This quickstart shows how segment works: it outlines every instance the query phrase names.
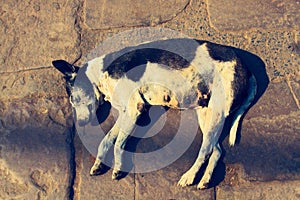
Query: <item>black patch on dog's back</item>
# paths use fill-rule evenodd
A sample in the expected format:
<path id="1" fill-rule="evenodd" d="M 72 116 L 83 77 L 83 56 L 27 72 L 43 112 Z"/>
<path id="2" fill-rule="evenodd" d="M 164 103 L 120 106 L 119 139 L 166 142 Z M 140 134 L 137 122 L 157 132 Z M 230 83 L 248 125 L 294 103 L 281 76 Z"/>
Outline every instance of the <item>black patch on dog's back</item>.
<path id="1" fill-rule="evenodd" d="M 103 70 L 107 71 L 110 76 L 115 79 L 121 78 L 123 76 L 128 72 L 134 68 L 139 67 L 137 73 L 132 73 L 127 74 L 128 78 L 132 80 L 137 81 L 142 77 L 145 70 L 145 66 L 147 62 L 156 63 L 167 66 L 172 69 L 179 70 L 188 67 L 190 63 L 185 59 L 179 55 L 169 51 L 160 49 L 150 48 L 144 48 L 140 49 L 137 49 L 126 53 L 115 59 L 108 67 L 103 69 Z M 110 59 L 114 55 L 108 55 Z M 104 65 L 106 63 L 104 57 Z"/>
<path id="2" fill-rule="evenodd" d="M 206 42 L 206 46 L 208 50 L 209 54 L 213 59 L 224 62 L 229 61 L 235 60 L 237 57 L 235 53 L 231 47 L 225 46 L 222 45 L 209 42 Z"/>

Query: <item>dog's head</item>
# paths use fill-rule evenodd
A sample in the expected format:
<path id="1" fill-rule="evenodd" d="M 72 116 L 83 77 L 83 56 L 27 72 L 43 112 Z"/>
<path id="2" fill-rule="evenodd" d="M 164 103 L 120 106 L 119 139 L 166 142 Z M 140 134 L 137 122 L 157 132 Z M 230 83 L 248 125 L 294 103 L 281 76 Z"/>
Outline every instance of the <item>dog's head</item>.
<path id="1" fill-rule="evenodd" d="M 87 64 L 80 68 L 69 63 L 63 60 L 57 60 L 52 62 L 53 66 L 57 69 L 63 74 L 66 81 L 66 89 L 72 106 L 75 110 L 76 116 L 77 121 L 79 126 L 83 126 L 87 124 L 94 118 L 98 104 L 100 95 L 95 93 L 98 91 L 95 85 L 93 85 L 86 75 L 85 70 L 86 72 Z"/>

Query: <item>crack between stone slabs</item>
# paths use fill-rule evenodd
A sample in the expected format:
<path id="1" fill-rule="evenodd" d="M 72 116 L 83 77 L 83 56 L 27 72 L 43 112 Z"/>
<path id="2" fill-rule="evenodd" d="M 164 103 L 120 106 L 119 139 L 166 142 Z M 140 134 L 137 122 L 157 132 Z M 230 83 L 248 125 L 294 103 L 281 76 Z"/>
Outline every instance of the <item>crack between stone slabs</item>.
<path id="1" fill-rule="evenodd" d="M 192 0 L 189 0 L 184 7 L 168 19 L 167 19 L 163 21 L 158 22 L 160 23 L 154 24 L 152 25 L 151 21 L 150 20 L 149 24 L 133 25 L 128 25 L 114 26 L 102 28 L 92 28 L 87 25 L 85 26 L 89 27 L 90 30 L 95 31 L 105 31 L 113 29 L 131 28 L 148 27 L 154 27 L 158 25 L 161 25 L 173 20 L 175 18 L 182 13 L 187 9 L 187 7 L 191 5 Z"/>
<path id="2" fill-rule="evenodd" d="M 46 66 L 44 67 L 40 67 L 29 69 L 18 70 L 14 71 L 0 72 L 0 75 L 9 74 L 14 73 L 18 73 L 30 71 L 34 71 L 47 69 L 54 68 L 51 66 Z"/>
<path id="3" fill-rule="evenodd" d="M 76 45 L 79 49 L 79 53 L 77 57 L 76 57 L 72 63 L 73 64 L 77 63 L 82 57 L 81 43 L 82 41 L 82 29 L 81 25 L 82 17 L 80 14 L 81 12 L 82 14 L 83 6 L 84 1 L 79 0 L 75 3 L 77 3 L 77 6 L 73 16 L 75 20 L 74 21 L 74 27 L 77 34 L 77 38 Z"/>
<path id="4" fill-rule="evenodd" d="M 68 198 L 69 200 L 73 200 L 75 195 L 74 188 L 76 176 L 76 164 L 74 139 L 75 137 L 75 127 L 73 124 L 73 127 L 68 129 L 68 135 L 66 141 L 69 146 L 69 156 L 70 154 L 69 160 L 70 174 L 69 179 L 68 194 Z"/>
<path id="5" fill-rule="evenodd" d="M 55 119 L 49 115 L 48 116 L 48 117 L 50 121 L 46 124 L 49 125 L 51 123 L 58 125 L 62 127 L 64 127 L 64 125 L 63 124 L 58 122 L 59 121 L 55 121 Z M 57 113 L 56 114 L 57 116 Z"/>
<path id="6" fill-rule="evenodd" d="M 217 200 L 217 196 L 216 189 L 217 186 L 216 185 L 213 189 L 213 194 L 214 192 L 213 196 L 213 200 Z"/>
<path id="7" fill-rule="evenodd" d="M 136 194 L 137 191 L 136 186 L 137 188 L 136 181 L 136 176 L 135 169 L 135 165 L 133 164 L 133 172 L 134 180 L 133 178 L 134 184 L 134 200 L 138 199 L 137 196 L 137 192 Z M 135 162 L 135 153 L 133 156 L 133 163 L 136 163 Z"/>
<path id="8" fill-rule="evenodd" d="M 156 24 L 154 26 L 166 23 L 171 21 L 177 17 L 179 15 L 185 11 L 188 7 L 189 6 L 191 5 L 192 1 L 193 0 L 189 0 L 186 4 L 182 9 L 183 10 L 180 10 L 168 19 L 167 19 Z M 135 27 L 143 27 L 146 25 L 141 25 L 139 26 L 132 26 Z M 151 20 L 149 24 L 151 26 L 152 26 L 151 24 Z"/>
<path id="9" fill-rule="evenodd" d="M 289 76 L 286 76 L 286 81 L 290 91 L 295 102 L 299 110 L 300 110 L 300 103 L 291 85 L 290 78 Z"/>
<path id="10" fill-rule="evenodd" d="M 185 6 L 184 6 L 182 10 L 181 10 L 169 19 L 165 20 L 167 21 L 161 22 L 164 23 L 168 22 L 172 20 L 185 11 L 188 7 L 189 6 L 191 5 L 192 1 L 193 0 L 189 0 Z"/>
<path id="11" fill-rule="evenodd" d="M 80 136 L 79 138 L 76 131 L 75 133 L 74 142 L 75 150 L 75 154 L 76 172 L 76 176 L 75 181 L 73 186 L 74 190 L 74 198 L 75 200 L 79 200 L 80 199 L 81 187 L 81 183 L 82 179 L 81 175 L 83 168 L 83 147 L 82 145 L 78 145 L 80 138 Z"/>
<path id="12" fill-rule="evenodd" d="M 17 46 L 18 40 L 19 39 L 16 39 L 15 35 L 13 38 L 13 46 L 11 48 L 10 47 L 6 56 L 4 56 L 3 60 L 4 62 L 2 63 L 6 63 L 8 58 L 9 57 L 10 57 L 12 53 L 14 48 Z"/>
<path id="13" fill-rule="evenodd" d="M 205 2 L 207 16 L 209 28 L 213 29 L 215 32 L 220 33 L 222 32 L 216 27 L 215 27 L 211 21 L 211 19 L 209 9 L 209 4 L 208 0 L 204 0 L 203 2 Z"/>
<path id="14" fill-rule="evenodd" d="M 287 114 L 282 114 L 266 118 L 267 117 L 261 116 L 253 117 L 248 119 L 244 119 L 243 122 L 248 123 L 255 123 L 259 122 L 270 123 L 275 123 L 276 121 L 280 121 L 285 119 L 289 119 L 291 117 L 296 117 L 299 112 L 298 110 L 295 110 L 291 111 Z"/>

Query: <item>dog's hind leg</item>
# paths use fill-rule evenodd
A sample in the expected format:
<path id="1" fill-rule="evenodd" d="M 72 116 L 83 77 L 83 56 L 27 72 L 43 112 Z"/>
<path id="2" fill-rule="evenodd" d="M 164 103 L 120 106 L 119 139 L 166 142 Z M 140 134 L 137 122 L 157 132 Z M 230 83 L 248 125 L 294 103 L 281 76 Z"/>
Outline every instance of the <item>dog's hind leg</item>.
<path id="1" fill-rule="evenodd" d="M 211 178 L 212 174 L 217 163 L 222 154 L 222 150 L 218 142 L 213 149 L 213 153 L 211 155 L 209 159 L 209 162 L 200 183 L 199 183 L 197 188 L 200 189 L 202 189 L 207 188 Z M 203 130 L 205 126 L 206 113 L 207 109 L 205 106 L 204 108 L 198 109 L 197 111 L 198 121 L 201 129 L 201 126 Z"/>
<path id="2" fill-rule="evenodd" d="M 232 146 L 234 146 L 236 139 L 237 130 L 239 125 L 240 120 L 244 113 L 248 108 L 250 106 L 254 99 L 255 98 L 257 85 L 255 77 L 252 75 L 249 80 L 248 96 L 240 107 L 236 112 L 234 117 L 232 126 L 230 130 L 229 137 L 229 144 Z"/>
<path id="3" fill-rule="evenodd" d="M 216 166 L 220 157 L 221 157 L 222 151 L 221 147 L 220 146 L 218 142 L 213 149 L 213 151 L 209 159 L 209 161 L 204 174 L 200 182 L 197 187 L 199 189 L 203 189 L 208 188 L 214 169 Z"/>
<path id="4" fill-rule="evenodd" d="M 199 124 L 203 134 L 203 139 L 201 147 L 196 160 L 193 165 L 181 178 L 178 183 L 182 187 L 193 184 L 197 174 L 202 166 L 209 157 L 212 156 L 212 160 L 209 160 L 208 170 L 200 182 L 198 188 L 204 188 L 208 186 L 208 183 L 211 178 L 211 175 L 217 162 L 220 157 L 221 153 L 218 143 L 219 138 L 221 134 L 224 124 L 226 116 L 226 103 L 225 101 L 226 93 L 223 86 L 222 88 L 222 82 L 216 76 L 212 90 L 212 94 L 209 102 L 208 107 L 201 107 L 196 110 L 197 115 Z"/>
<path id="5" fill-rule="evenodd" d="M 220 109 L 208 107 L 208 108 L 201 109 L 197 110 L 198 120 L 202 130 L 203 136 L 203 141 L 197 158 L 195 162 L 191 168 L 182 176 L 178 183 L 182 187 L 193 184 L 197 174 L 204 163 L 209 157 L 212 153 L 212 160 L 210 160 L 209 169 L 206 173 L 205 179 L 201 180 L 201 185 L 199 184 L 198 188 L 203 188 L 208 185 L 207 180 L 209 181 L 213 170 L 216 165 L 216 163 L 219 158 L 221 154 L 218 147 L 218 140 L 221 133 L 225 121 L 225 117 L 223 112 L 221 108 Z"/>

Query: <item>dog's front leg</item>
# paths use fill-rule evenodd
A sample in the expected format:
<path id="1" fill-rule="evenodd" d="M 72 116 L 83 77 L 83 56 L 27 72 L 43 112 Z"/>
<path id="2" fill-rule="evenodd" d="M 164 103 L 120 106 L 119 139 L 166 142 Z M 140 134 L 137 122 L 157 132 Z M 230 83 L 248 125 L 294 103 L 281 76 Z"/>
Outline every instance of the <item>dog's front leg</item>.
<path id="1" fill-rule="evenodd" d="M 114 144 L 118 135 L 119 131 L 119 127 L 116 125 L 119 123 L 115 123 L 111 130 L 108 132 L 100 143 L 98 147 L 98 150 L 95 162 L 90 171 L 90 175 L 97 175 L 102 174 L 105 170 L 105 166 L 103 163 L 103 162 L 108 151 Z"/>
<path id="2" fill-rule="evenodd" d="M 105 170 L 105 164 L 102 162 L 105 160 L 107 152 L 108 152 L 110 148 L 114 145 L 114 152 L 115 160 L 114 169 L 112 177 L 112 179 L 118 179 L 122 176 L 122 172 L 121 170 L 124 163 L 123 158 L 124 148 L 127 140 L 134 127 L 136 120 L 136 116 L 133 120 L 128 114 L 124 112 L 120 112 L 118 118 L 116 122 L 112 128 L 105 136 L 99 145 L 97 154 L 96 159 L 90 171 L 90 175 L 98 175 L 102 174 Z"/>
<path id="3" fill-rule="evenodd" d="M 126 161 L 124 157 L 125 147 L 127 141 L 135 125 L 135 123 L 139 114 L 140 113 L 135 110 L 130 110 L 128 111 L 120 114 L 119 119 L 120 117 L 120 122 L 119 126 L 120 128 L 119 133 L 116 140 L 114 148 L 114 157 L 115 157 L 114 161 L 115 161 L 114 165 L 114 169 L 112 174 L 112 178 L 113 180 L 117 180 L 123 177 L 124 173 L 128 172 L 130 170 L 126 167 L 127 165 Z"/>
<path id="4" fill-rule="evenodd" d="M 135 126 L 135 124 L 137 120 L 140 115 L 144 110 L 144 102 L 139 92 L 137 90 L 134 94 L 133 92 L 128 102 L 128 104 L 124 104 L 127 106 L 120 107 L 119 112 L 118 124 L 117 125 L 120 129 L 119 128 L 119 133 L 116 140 L 114 148 L 114 168 L 112 176 L 112 179 L 119 179 L 123 177 L 124 173 L 129 172 L 130 170 L 127 166 L 128 163 L 125 162 L 124 155 L 126 143 L 129 138 L 130 135 Z"/>

